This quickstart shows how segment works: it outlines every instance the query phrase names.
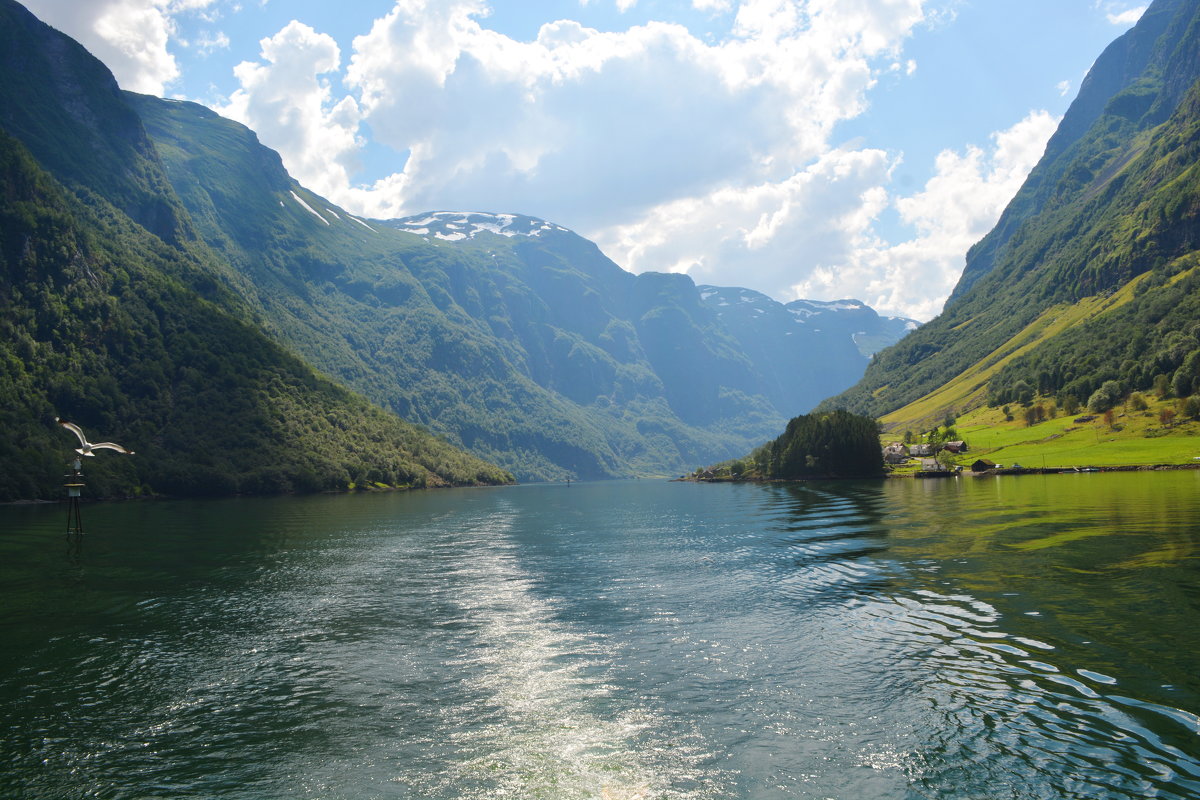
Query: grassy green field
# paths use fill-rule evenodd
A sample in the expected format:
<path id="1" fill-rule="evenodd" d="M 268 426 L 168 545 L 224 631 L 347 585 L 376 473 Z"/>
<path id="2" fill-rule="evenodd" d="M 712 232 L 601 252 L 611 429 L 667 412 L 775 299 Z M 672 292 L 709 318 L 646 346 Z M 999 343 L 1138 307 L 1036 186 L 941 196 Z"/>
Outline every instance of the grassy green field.
<path id="1" fill-rule="evenodd" d="M 1100 414 L 1093 421 L 1075 422 L 1084 412 L 1069 416 L 1061 415 L 1030 426 L 1020 417 L 1022 408 L 1013 406 L 1014 421 L 1006 421 L 1000 409 L 982 407 L 959 417 L 956 426 L 959 437 L 968 443 L 970 452 L 954 457 L 954 462 L 967 467 L 978 458 L 986 458 L 1008 468 L 1017 464 L 1029 468 L 1174 464 L 1200 464 L 1200 421 L 1188 419 L 1169 425 L 1160 422 L 1160 411 L 1165 408 L 1176 409 L 1175 400 L 1156 401 L 1148 397 L 1150 407 L 1143 411 L 1117 406 L 1111 427 Z M 884 436 L 884 441 L 896 441 L 895 431 Z M 899 472 L 916 470 L 915 465 Z"/>
<path id="2" fill-rule="evenodd" d="M 1110 295 L 1088 297 L 1071 304 L 1060 304 L 1048 308 L 1023 330 L 994 351 L 936 390 L 880 418 L 885 429 L 894 433 L 914 426 L 926 429 L 952 409 L 970 409 L 984 407 L 988 381 L 1007 364 L 1064 331 L 1122 307 L 1134 298 L 1137 288 L 1148 276 L 1143 275 L 1130 281 L 1118 291 Z M 974 320 L 969 320 L 958 327 L 968 326 Z"/>

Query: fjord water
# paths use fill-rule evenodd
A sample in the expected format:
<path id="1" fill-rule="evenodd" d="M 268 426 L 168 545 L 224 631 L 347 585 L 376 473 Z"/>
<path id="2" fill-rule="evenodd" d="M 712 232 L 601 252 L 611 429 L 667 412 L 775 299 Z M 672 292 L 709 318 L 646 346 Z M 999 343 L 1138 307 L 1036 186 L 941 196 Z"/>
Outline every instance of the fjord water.
<path id="1" fill-rule="evenodd" d="M 68 548 L 60 507 L 1 508 L 0 795 L 7 798 L 1184 798 L 1200 796 L 1200 471 L 788 485 L 696 485 L 646 481 L 354 496 L 87 505 L 83 547 Z"/>

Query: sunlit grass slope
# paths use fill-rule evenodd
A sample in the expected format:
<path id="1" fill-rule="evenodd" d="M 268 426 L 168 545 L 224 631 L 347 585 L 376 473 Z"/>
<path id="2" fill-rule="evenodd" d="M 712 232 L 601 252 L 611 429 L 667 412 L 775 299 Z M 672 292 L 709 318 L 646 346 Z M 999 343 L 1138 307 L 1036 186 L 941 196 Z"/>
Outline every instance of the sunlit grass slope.
<path id="1" fill-rule="evenodd" d="M 1167 425 L 1159 419 L 1163 409 L 1176 410 L 1176 400 L 1149 400 L 1149 407 L 1143 412 L 1119 406 L 1114 409 L 1112 426 L 1106 423 L 1103 415 L 1092 415 L 1083 411 L 1073 415 L 1061 415 L 1030 426 L 1018 418 L 1006 422 L 1002 409 L 983 407 L 958 417 L 956 427 L 959 436 L 969 443 L 969 452 L 954 458 L 956 463 L 967 466 L 977 459 L 986 458 L 1006 467 L 1017 465 L 1035 468 L 1174 464 L 1195 464 L 1200 456 L 1200 421 L 1186 420 Z M 1091 421 L 1075 422 L 1082 416 L 1095 416 Z"/>
<path id="2" fill-rule="evenodd" d="M 894 346 L 878 353 L 858 385 L 821 405 L 882 417 L 892 430 L 939 420 L 945 412 L 1009 403 L 1032 392 L 1085 401 L 1106 383 L 1119 383 L 1123 391 L 1148 391 L 1165 377 L 1173 394 L 1186 397 L 1200 391 L 1200 226 L 1200 61 L 1195 56 L 1200 33 L 1200 6 L 1158 0 L 1132 30 L 1112 44 L 1097 61 L 1045 153 L 992 232 L 968 252 L 964 274 L 942 313 Z"/>
<path id="3" fill-rule="evenodd" d="M 1120 308 L 1133 299 L 1139 286 L 1148 275 L 1141 275 L 1111 295 L 1087 297 L 1074 304 L 1058 304 L 1047 309 L 1023 330 L 954 378 L 932 392 L 880 418 L 885 431 L 927 429 L 950 413 L 980 407 L 986 404 L 989 379 L 1011 362 L 1045 342 L 1073 327 L 1095 319 L 1109 312 Z"/>

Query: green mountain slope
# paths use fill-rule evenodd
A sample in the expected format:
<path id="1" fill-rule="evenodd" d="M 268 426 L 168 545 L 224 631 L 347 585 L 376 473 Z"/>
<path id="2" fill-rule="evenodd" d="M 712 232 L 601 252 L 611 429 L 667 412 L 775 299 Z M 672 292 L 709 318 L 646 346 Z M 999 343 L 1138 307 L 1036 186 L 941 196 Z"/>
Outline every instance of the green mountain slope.
<path id="1" fill-rule="evenodd" d="M 198 105 L 130 95 L 158 146 L 171 180 L 207 242 L 236 269 L 228 285 L 247 299 L 276 339 L 289 345 L 314 365 L 405 418 L 423 423 L 452 441 L 516 471 L 523 480 L 602 477 L 660 470 L 696 460 L 700 453 L 731 448 L 738 439 L 688 427 L 667 407 L 661 383 L 636 346 L 637 333 L 616 323 L 607 333 L 615 348 L 635 342 L 630 358 L 615 357 L 577 330 L 564 330 L 559 315 L 598 339 L 612 320 L 598 302 L 611 294 L 610 274 L 593 275 L 559 254 L 546 255 L 539 242 L 487 234 L 467 242 L 435 241 L 354 217 L 301 187 L 285 172 L 276 154 L 260 145 L 251 131 Z M 660 440 L 637 426 L 648 419 L 671 431 Z M 603 407 L 602 396 L 622 402 L 619 413 Z"/>
<path id="2" fill-rule="evenodd" d="M 99 195 L 147 229 L 169 242 L 190 237 L 181 207 L 172 194 L 138 116 L 124 100 L 112 74 L 76 42 L 44 24 L 13 0 L 0 1 L 0 126 L 25 144 L 36 160 L 76 193 Z"/>
<path id="3" fill-rule="evenodd" d="M 59 413 L 100 437 L 119 441 L 136 450 L 134 457 L 104 453 L 86 462 L 88 483 L 98 495 L 136 494 L 146 490 L 176 494 L 337 490 L 370 482 L 417 486 L 508 481 L 508 475 L 395 418 L 327 380 L 265 338 L 259 330 L 170 277 L 179 253 L 106 204 L 87 205 L 56 184 L 15 140 L 0 133 L 0 363 L 4 364 L 0 387 L 0 501 L 56 496 L 75 439 L 53 423 Z"/>
<path id="4" fill-rule="evenodd" d="M 96 494 L 269 492 L 344 489 L 350 484 L 431 485 L 509 482 L 511 476 L 434 438 L 324 378 L 261 333 L 251 307 L 225 286 L 233 273 L 196 238 L 190 219 L 163 174 L 155 148 L 107 70 L 74 44 L 9 1 L 0 2 L 0 64 L 6 71 L 0 131 L 0 329 L 0 500 L 59 496 L 63 470 L 76 442 L 53 421 L 56 414 L 74 420 L 96 438 L 117 440 L 137 451 L 134 457 L 105 453 L 85 464 L 89 487 Z"/>
<path id="5" fill-rule="evenodd" d="M 291 354 L 371 401 L 528 480 L 672 473 L 743 452 L 771 435 L 784 421 L 857 378 L 873 349 L 904 334 L 857 303 L 793 310 L 763 297 L 730 309 L 682 275 L 630 275 L 604 256 L 594 244 L 559 226 L 517 215 L 437 213 L 390 221 L 359 219 L 300 186 L 250 130 L 197 105 L 120 92 L 108 71 L 76 44 L 40 23 L 12 0 L 0 0 L 0 127 L 19 140 L 58 183 L 79 236 L 94 236 L 102 225 L 106 236 L 134 240 L 160 254 L 137 280 L 167 279 L 180 292 L 158 301 L 160 323 L 184 331 L 201 322 L 176 320 L 178 302 L 225 315 L 245 333 L 265 333 L 279 355 Z M 186 337 L 162 341 L 159 353 L 130 347 L 121 356 L 132 361 L 178 357 Z M 80 352 L 116 371 L 105 393 L 126 392 L 124 366 L 102 352 Z M 223 345 L 203 362 L 223 375 L 236 347 Z M 9 298 L 13 315 L 26 316 L 34 291 L 19 290 Z M 144 263 L 143 257 L 113 250 L 110 262 Z M 120 285 L 103 284 L 100 293 L 124 299 Z M 134 394 L 127 410 L 134 415 L 143 395 Z M 36 279 L 16 270 L 13 285 Z M 245 469 L 229 466 L 238 486 Z M 163 390 L 147 377 L 144 392 Z M 174 361 L 161 377 L 171 384 Z"/>
<path id="6" fill-rule="evenodd" d="M 236 269 L 227 284 L 248 300 L 273 334 L 321 369 L 406 418 L 420 423 L 528 480 L 675 473 L 692 465 L 738 454 L 768 437 L 785 420 L 858 377 L 868 361 L 847 333 L 835 346 L 782 311 L 791 329 L 759 330 L 754 336 L 710 302 L 686 275 L 629 274 L 604 256 L 594 244 L 557 225 L 519 215 L 441 212 L 390 221 L 358 219 L 297 184 L 250 130 L 197 105 L 128 94 L 146 124 L 175 189 L 205 240 Z M 785 386 L 777 378 L 780 357 L 788 361 L 789 381 Z M 881 330 L 885 341 L 906 331 Z"/>
<path id="7" fill-rule="evenodd" d="M 1150 388 L 1158 374 L 1173 378 L 1199 346 L 1194 268 L 1200 240 L 1200 177 L 1198 143 L 1200 128 L 1200 8 L 1193 3 L 1157 0 L 1139 24 L 1111 46 L 1097 64 L 1047 152 L 995 230 L 972 251 L 964 278 L 942 314 L 895 346 L 879 353 L 858 385 L 824 404 L 883 417 L 897 425 L 918 425 L 971 405 L 1008 402 L 1031 391 L 1085 399 L 1107 380 L 1120 380 L 1125 391 Z M 1106 98 L 1097 97 L 1098 87 L 1114 91 Z M 1189 394 L 1193 387 L 1181 378 L 1179 388 Z"/>
<path id="8" fill-rule="evenodd" d="M 1193 4 L 1188 0 L 1159 0 L 1148 8 L 1136 26 L 1109 45 L 1096 61 L 1038 163 L 1002 215 L 995 228 L 968 252 L 965 269 L 951 299 L 961 297 L 980 277 L 991 271 L 1018 229 L 1029 217 L 1073 199 L 1081 188 L 1099 174 L 1121 168 L 1122 144 L 1134 133 L 1160 124 L 1171 114 L 1200 73 L 1200 53 L 1194 31 Z"/>

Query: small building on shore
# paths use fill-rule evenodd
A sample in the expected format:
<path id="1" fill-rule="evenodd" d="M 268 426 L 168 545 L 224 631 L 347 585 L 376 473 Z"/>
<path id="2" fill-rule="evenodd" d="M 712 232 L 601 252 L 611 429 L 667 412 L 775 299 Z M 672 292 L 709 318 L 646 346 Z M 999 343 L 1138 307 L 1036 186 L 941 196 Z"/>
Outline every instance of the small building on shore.
<path id="1" fill-rule="evenodd" d="M 889 444 L 883 448 L 883 458 L 886 464 L 901 464 L 906 462 L 909 458 L 908 449 L 901 443 L 894 442 Z"/>
<path id="2" fill-rule="evenodd" d="M 982 472 L 998 468 L 998 465 L 989 459 L 981 458 L 974 461 L 971 465 L 972 472 Z"/>

